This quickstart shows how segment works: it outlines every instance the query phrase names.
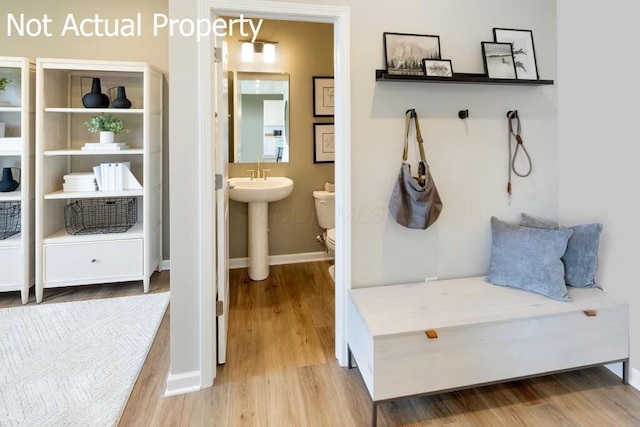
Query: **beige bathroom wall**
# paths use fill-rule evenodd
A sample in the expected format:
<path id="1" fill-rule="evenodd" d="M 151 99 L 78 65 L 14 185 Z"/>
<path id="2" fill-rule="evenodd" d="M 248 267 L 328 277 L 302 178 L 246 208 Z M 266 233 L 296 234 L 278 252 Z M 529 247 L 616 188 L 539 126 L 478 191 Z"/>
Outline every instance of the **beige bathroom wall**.
<path id="1" fill-rule="evenodd" d="M 322 251 L 322 247 L 316 241 L 316 236 L 322 232 L 317 222 L 312 191 L 324 188 L 325 182 L 334 182 L 334 163 L 314 164 L 313 147 L 313 123 L 332 123 L 332 117 L 313 117 L 312 76 L 333 76 L 333 25 L 327 24 L 264 20 L 258 39 L 277 42 L 277 62 L 272 65 L 242 64 L 239 60 L 240 44 L 237 37 L 228 39 L 229 59 L 229 70 L 236 71 L 286 72 L 290 74 L 290 163 L 268 163 L 263 166 L 270 169 L 269 175 L 290 177 L 294 182 L 294 191 L 287 199 L 269 204 L 269 247 L 271 255 L 294 254 Z M 230 258 L 247 257 L 247 204 L 230 201 Z M 229 173 L 231 177 L 248 175 L 247 169 L 256 169 L 256 163 L 230 164 Z"/>
<path id="2" fill-rule="evenodd" d="M 155 36 L 153 29 L 154 14 L 168 14 L 168 0 L 112 0 L 105 3 L 91 0 L 65 0 L 61 1 L 39 0 L 0 0 L 0 56 L 15 56 L 35 58 L 59 58 L 101 60 L 114 60 L 148 62 L 161 70 L 165 74 L 163 136 L 163 259 L 169 259 L 169 200 L 168 119 L 169 115 L 168 78 L 168 34 L 161 30 Z M 136 19 L 139 12 L 141 25 L 134 37 L 91 37 L 77 36 L 68 31 L 63 38 L 62 33 L 67 18 L 71 14 L 78 24 L 83 19 L 94 18 L 97 13 L 100 19 L 108 19 L 112 29 L 116 19 Z M 36 19 L 41 21 L 45 14 L 50 21 L 48 25 L 50 37 L 44 34 L 44 27 L 40 35 L 35 34 L 38 27 L 34 20 L 29 27 L 33 35 L 26 33 L 22 36 L 13 31 L 9 37 L 8 18 L 9 13 L 19 20 L 22 13 L 26 22 Z M 87 31 L 93 30 L 88 26 L 84 26 Z"/>

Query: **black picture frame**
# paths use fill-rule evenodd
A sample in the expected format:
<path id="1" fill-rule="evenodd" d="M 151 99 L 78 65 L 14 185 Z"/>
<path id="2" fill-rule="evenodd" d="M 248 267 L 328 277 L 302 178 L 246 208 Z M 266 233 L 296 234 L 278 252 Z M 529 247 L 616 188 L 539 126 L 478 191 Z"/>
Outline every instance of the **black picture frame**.
<path id="1" fill-rule="evenodd" d="M 333 76 L 312 76 L 313 84 L 313 102 L 314 108 L 313 117 L 333 117 L 334 115 L 335 100 L 334 93 L 335 88 Z"/>
<path id="2" fill-rule="evenodd" d="M 385 69 L 388 74 L 403 75 L 411 75 L 424 76 L 423 59 L 441 59 L 440 36 L 433 35 L 385 32 L 383 34 L 384 53 Z"/>
<path id="3" fill-rule="evenodd" d="M 334 123 L 313 123 L 314 163 L 333 163 L 335 160 L 335 128 Z"/>
<path id="4" fill-rule="evenodd" d="M 513 49 L 511 43 L 490 42 L 485 41 L 481 42 L 483 59 L 485 73 L 489 78 L 496 79 L 510 79 L 515 80 L 517 75 L 513 55 Z"/>
<path id="5" fill-rule="evenodd" d="M 514 62 L 516 66 L 517 79 L 526 80 L 539 80 L 538 68 L 533 37 L 531 30 L 500 28 L 493 28 L 494 41 L 499 42 L 507 42 L 513 45 Z"/>
<path id="6" fill-rule="evenodd" d="M 453 77 L 453 71 L 452 64 L 451 60 L 447 59 L 431 59 L 423 58 L 423 65 L 425 76 L 432 77 L 450 78 Z"/>

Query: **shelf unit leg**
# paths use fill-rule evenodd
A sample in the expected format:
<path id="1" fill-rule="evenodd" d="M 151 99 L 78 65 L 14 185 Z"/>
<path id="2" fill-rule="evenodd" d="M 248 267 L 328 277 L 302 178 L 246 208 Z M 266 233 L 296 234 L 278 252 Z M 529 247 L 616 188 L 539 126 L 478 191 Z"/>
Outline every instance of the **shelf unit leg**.
<path id="1" fill-rule="evenodd" d="M 629 376 L 630 372 L 629 367 L 629 361 L 628 359 L 622 362 L 622 378 L 623 384 L 628 385 L 629 383 Z"/>
<path id="2" fill-rule="evenodd" d="M 42 302 L 43 298 L 43 285 L 36 285 L 36 302 L 38 303 Z"/>
<path id="3" fill-rule="evenodd" d="M 150 277 L 145 277 L 145 279 L 143 281 L 143 287 L 144 293 L 148 293 L 149 292 L 150 284 Z"/>

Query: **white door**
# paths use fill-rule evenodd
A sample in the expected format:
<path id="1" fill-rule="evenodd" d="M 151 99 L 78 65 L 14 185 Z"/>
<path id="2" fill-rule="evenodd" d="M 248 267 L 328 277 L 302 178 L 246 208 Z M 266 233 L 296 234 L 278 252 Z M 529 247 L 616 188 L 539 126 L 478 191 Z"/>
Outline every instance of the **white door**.
<path id="1" fill-rule="evenodd" d="M 226 41 L 219 37 L 214 37 L 214 47 L 219 53 L 214 54 L 214 91 L 215 95 L 214 106 L 215 115 L 214 138 L 215 170 L 222 184 L 222 188 L 217 190 L 216 205 L 216 275 L 217 305 L 222 307 L 222 313 L 217 316 L 217 358 L 218 364 L 224 364 L 226 360 L 227 337 L 229 313 L 229 277 L 228 236 L 229 208 L 228 185 L 228 160 L 229 126 L 228 98 L 227 53 Z"/>

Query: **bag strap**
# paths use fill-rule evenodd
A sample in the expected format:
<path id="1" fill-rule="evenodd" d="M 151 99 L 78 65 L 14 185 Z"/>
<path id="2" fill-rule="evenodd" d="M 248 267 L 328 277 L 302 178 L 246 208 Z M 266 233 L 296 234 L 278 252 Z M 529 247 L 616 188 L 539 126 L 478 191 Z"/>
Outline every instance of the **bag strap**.
<path id="1" fill-rule="evenodd" d="M 414 119 L 416 135 L 420 156 L 421 161 L 426 162 L 426 158 L 424 148 L 423 140 L 420 129 L 417 113 L 414 108 L 406 112 L 405 140 L 403 155 L 403 160 L 406 162 L 408 158 L 408 142 L 411 124 L 412 119 Z"/>
<path id="2" fill-rule="evenodd" d="M 406 162 L 408 158 L 408 141 L 410 129 L 411 121 L 414 118 L 416 138 L 419 150 L 421 162 L 420 162 L 418 170 L 418 176 L 421 178 L 426 175 L 426 168 L 428 164 L 426 160 L 423 141 L 419 125 L 418 117 L 415 109 L 409 109 L 406 113 L 405 141 L 403 155 L 403 161 Z"/>

